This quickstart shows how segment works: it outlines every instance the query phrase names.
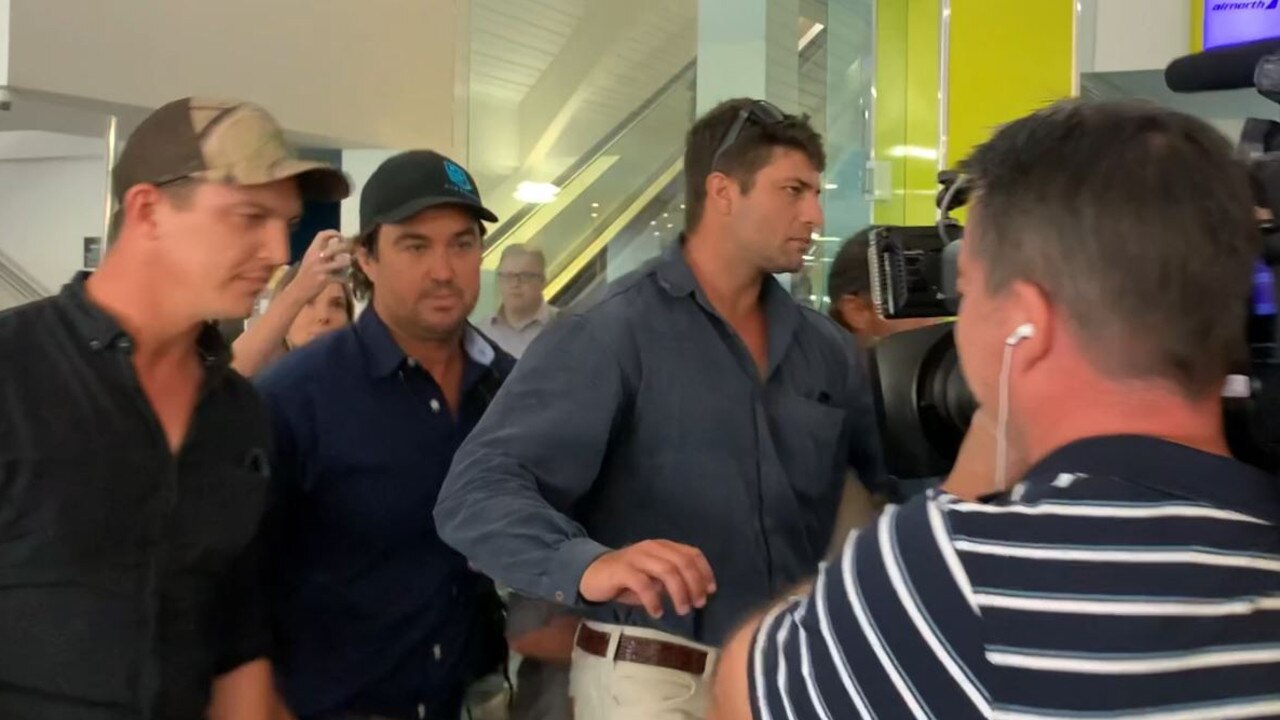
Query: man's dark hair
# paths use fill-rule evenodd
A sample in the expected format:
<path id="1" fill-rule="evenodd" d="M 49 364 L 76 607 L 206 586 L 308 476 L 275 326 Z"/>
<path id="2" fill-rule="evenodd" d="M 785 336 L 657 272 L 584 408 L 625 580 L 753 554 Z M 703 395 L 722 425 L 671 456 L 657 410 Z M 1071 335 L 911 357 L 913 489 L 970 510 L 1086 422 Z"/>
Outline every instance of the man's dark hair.
<path id="1" fill-rule="evenodd" d="M 1200 119 L 1145 103 L 1065 101 L 1004 126 L 961 165 L 977 191 L 971 213 L 973 253 L 984 264 L 989 292 L 999 293 L 1018 279 L 1037 284 L 1066 314 L 1098 368 L 1120 379 L 1161 377 L 1174 382 L 1189 398 L 1219 391 L 1222 378 L 1245 351 L 1245 318 L 1252 269 L 1261 249 L 1248 174 L 1225 137 Z"/>
<path id="2" fill-rule="evenodd" d="M 821 135 L 811 127 L 807 115 L 786 115 L 782 122 L 765 124 L 753 117 L 745 122 L 736 140 L 721 153 L 713 169 L 712 163 L 717 151 L 732 128 L 740 112 L 758 101 L 748 98 L 739 98 L 723 102 L 696 121 L 687 134 L 684 169 L 686 192 L 686 229 L 693 230 L 701 220 L 706 200 L 706 179 L 714 171 L 722 172 L 734 179 L 746 194 L 751 191 L 757 172 L 769 163 L 775 148 L 790 148 L 805 154 L 819 172 L 825 171 L 826 157 Z"/>
<path id="3" fill-rule="evenodd" d="M 373 283 L 364 272 L 358 260 L 354 255 L 351 270 L 351 287 L 354 298 L 362 302 L 371 301 L 373 292 Z M 369 258 L 376 258 L 377 252 L 377 238 L 382 224 L 375 224 L 369 229 L 355 238 L 353 245 L 353 252 L 360 248 L 364 248 Z"/>

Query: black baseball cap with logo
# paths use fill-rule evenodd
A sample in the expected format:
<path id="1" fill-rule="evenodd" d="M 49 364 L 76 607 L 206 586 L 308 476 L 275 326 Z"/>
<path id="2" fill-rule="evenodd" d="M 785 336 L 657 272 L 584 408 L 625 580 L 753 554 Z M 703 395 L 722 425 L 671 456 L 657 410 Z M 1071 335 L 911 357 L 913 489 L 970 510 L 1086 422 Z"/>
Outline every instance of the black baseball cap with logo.
<path id="1" fill-rule="evenodd" d="M 360 200 L 360 226 L 362 235 L 378 225 L 386 223 L 400 223 L 427 209 L 439 206 L 458 206 L 473 213 L 480 221 L 497 222 L 497 216 L 483 205 L 473 177 L 459 164 L 435 151 L 425 150 L 412 150 L 391 157 L 379 166 L 364 185 Z"/>

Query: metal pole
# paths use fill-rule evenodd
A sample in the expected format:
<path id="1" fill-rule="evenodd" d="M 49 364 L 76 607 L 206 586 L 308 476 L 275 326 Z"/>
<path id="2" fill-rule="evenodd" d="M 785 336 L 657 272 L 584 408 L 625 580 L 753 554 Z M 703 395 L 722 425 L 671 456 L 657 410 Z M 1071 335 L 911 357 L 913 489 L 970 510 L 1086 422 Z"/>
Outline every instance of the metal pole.
<path id="1" fill-rule="evenodd" d="M 103 228 L 100 258 L 105 256 L 111 239 L 109 235 L 114 202 L 112 174 L 116 158 L 118 119 L 116 115 L 111 115 L 108 120 L 106 140 L 106 153 L 105 164 L 106 172 L 103 217 Z"/>
<path id="2" fill-rule="evenodd" d="M 939 90 L 937 98 L 939 110 L 938 160 L 936 168 L 940 171 L 948 168 L 949 138 L 949 63 L 951 16 L 952 11 L 951 0 L 942 0 L 940 4 L 939 61 Z"/>

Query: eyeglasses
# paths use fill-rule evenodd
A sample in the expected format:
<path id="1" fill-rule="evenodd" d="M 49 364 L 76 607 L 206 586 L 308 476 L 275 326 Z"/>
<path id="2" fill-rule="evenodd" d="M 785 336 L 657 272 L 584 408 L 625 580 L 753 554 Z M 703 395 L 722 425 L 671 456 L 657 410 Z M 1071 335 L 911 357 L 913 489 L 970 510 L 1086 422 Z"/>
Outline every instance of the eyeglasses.
<path id="1" fill-rule="evenodd" d="M 787 114 L 773 104 L 763 100 L 755 100 L 740 110 L 734 122 L 713 155 L 710 167 L 713 171 L 717 166 L 722 155 L 738 140 L 748 121 L 752 120 L 759 126 L 766 127 L 786 122 L 788 118 Z"/>
<path id="2" fill-rule="evenodd" d="M 514 284 L 518 283 L 531 284 L 545 279 L 542 273 L 528 271 L 526 272 L 507 272 L 501 271 L 497 273 L 499 279 L 505 282 Z"/>

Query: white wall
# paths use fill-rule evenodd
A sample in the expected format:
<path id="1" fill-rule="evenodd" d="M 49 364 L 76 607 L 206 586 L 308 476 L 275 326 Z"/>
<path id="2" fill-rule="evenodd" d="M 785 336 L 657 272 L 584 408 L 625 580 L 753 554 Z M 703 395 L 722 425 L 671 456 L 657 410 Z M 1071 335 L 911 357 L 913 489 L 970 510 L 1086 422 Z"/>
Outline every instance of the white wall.
<path id="1" fill-rule="evenodd" d="M 55 292 L 83 265 L 83 237 L 103 235 L 103 200 L 105 192 L 105 153 L 97 157 L 86 156 L 16 160 L 0 160 L 0 250 L 11 258 L 48 291 Z"/>
<path id="2" fill-rule="evenodd" d="M 1190 49 L 1191 7 L 1187 0 L 1082 0 L 1080 72 L 1106 72 L 1161 69 L 1175 58 L 1187 54 Z"/>
<path id="3" fill-rule="evenodd" d="M 273 112 L 289 130 L 334 140 L 348 147 L 452 147 L 455 50 L 466 39 L 457 37 L 456 5 L 466 0 L 214 0 L 133 0 L 105 2 L 78 0 L 0 0 L 0 4 L 12 4 L 10 85 L 19 88 L 149 109 L 185 95 L 229 96 L 258 102 Z"/>
<path id="4" fill-rule="evenodd" d="M 360 227 L 359 200 L 364 184 L 381 163 L 398 152 L 387 150 L 357 150 L 342 152 L 342 168 L 350 178 L 352 191 L 350 196 L 341 203 L 341 232 L 349 238 L 359 233 Z"/>
<path id="5" fill-rule="evenodd" d="M 0 0 L 0 86 L 8 85 L 10 8 L 10 0 Z"/>

